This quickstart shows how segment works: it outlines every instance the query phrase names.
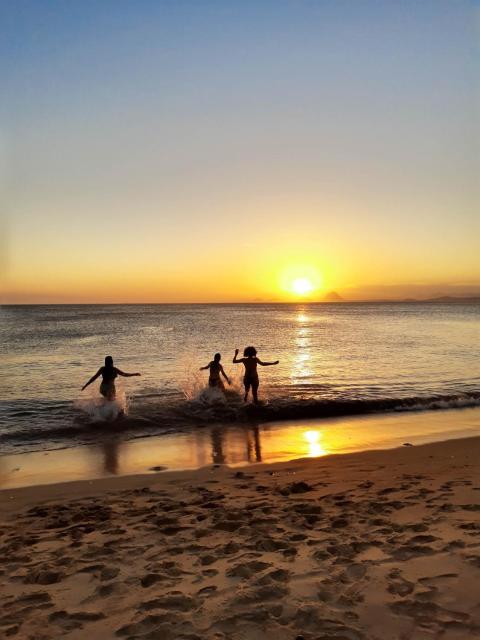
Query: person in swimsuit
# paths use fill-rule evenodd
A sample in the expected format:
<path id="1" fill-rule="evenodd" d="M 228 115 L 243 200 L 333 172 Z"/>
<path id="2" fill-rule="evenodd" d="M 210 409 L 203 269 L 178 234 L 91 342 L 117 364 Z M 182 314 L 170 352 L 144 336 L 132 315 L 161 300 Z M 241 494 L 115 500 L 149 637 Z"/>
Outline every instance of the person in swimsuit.
<path id="1" fill-rule="evenodd" d="M 277 365 L 280 361 L 268 362 L 264 362 L 256 357 L 257 352 L 254 346 L 249 346 L 244 349 L 244 358 L 237 358 L 239 352 L 236 348 L 233 363 L 243 363 L 245 368 L 244 381 L 245 392 L 244 399 L 245 403 L 247 401 L 249 390 L 252 389 L 253 399 L 254 403 L 258 403 L 258 393 L 259 381 L 257 369 L 257 365 L 268 366 Z"/>
<path id="2" fill-rule="evenodd" d="M 115 378 L 119 375 L 125 377 L 141 376 L 141 373 L 126 373 L 113 366 L 113 358 L 110 356 L 105 356 L 105 365 L 99 369 L 95 375 L 82 387 L 82 391 L 98 378 L 100 376 L 102 376 L 102 381 L 100 387 L 100 394 L 110 401 L 115 399 L 116 394 L 115 383 L 114 384 Z"/>
<path id="3" fill-rule="evenodd" d="M 204 370 L 209 369 L 209 387 L 216 387 L 225 392 L 225 387 L 220 375 L 222 375 L 230 386 L 231 382 L 227 375 L 226 375 L 222 365 L 220 364 L 221 356 L 220 352 L 214 355 L 214 360 L 207 365 L 199 369 Z"/>

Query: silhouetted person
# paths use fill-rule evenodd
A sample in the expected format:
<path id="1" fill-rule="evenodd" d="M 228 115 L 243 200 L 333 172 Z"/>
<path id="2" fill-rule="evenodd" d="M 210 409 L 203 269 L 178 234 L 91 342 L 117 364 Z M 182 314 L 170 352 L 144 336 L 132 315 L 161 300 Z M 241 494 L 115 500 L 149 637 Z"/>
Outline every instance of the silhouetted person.
<path id="1" fill-rule="evenodd" d="M 126 373 L 113 366 L 113 358 L 110 356 L 105 356 L 105 365 L 99 369 L 95 375 L 82 387 L 82 391 L 100 376 L 102 376 L 102 382 L 100 386 L 100 393 L 108 400 L 114 400 L 116 395 L 115 382 L 114 384 L 115 378 L 119 375 L 125 377 L 141 376 L 141 373 Z"/>
<path id="2" fill-rule="evenodd" d="M 231 382 L 227 375 L 226 375 L 222 365 L 220 364 L 221 356 L 220 352 L 214 355 L 214 360 L 207 365 L 199 369 L 204 370 L 209 369 L 209 387 L 216 387 L 225 392 L 225 387 L 223 382 L 220 376 L 222 375 L 230 386 Z"/>
<path id="3" fill-rule="evenodd" d="M 252 392 L 254 403 L 258 403 L 258 393 L 259 381 L 257 369 L 257 364 L 264 366 L 278 365 L 279 361 L 269 362 L 264 362 L 256 357 L 257 352 L 254 346 L 249 346 L 244 349 L 244 357 L 239 359 L 237 357 L 240 350 L 236 349 L 234 354 L 233 363 L 243 363 L 245 367 L 244 382 L 245 391 L 244 400 L 246 403 L 250 387 Z"/>

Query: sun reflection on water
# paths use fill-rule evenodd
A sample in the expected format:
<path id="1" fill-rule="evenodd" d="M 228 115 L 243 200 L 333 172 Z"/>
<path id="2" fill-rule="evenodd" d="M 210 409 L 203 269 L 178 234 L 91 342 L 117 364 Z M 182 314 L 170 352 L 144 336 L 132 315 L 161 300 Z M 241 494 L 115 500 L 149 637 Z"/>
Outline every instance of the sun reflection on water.
<path id="1" fill-rule="evenodd" d="M 311 367 L 308 365 L 311 358 L 310 351 L 310 341 L 311 328 L 305 324 L 310 320 L 304 307 L 299 309 L 295 319 L 299 323 L 296 329 L 295 341 L 296 347 L 296 351 L 293 359 L 291 375 L 292 382 L 296 384 L 300 381 L 307 379 L 312 375 Z"/>

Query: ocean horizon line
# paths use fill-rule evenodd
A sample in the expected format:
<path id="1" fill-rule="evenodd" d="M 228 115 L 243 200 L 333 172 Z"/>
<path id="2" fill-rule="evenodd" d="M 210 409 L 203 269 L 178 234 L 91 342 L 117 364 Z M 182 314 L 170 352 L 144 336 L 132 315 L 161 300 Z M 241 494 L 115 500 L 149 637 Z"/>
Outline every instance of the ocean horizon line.
<path id="1" fill-rule="evenodd" d="M 252 305 L 326 305 L 330 306 L 364 304 L 419 304 L 432 303 L 445 304 L 480 303 L 480 295 L 475 296 L 442 296 L 426 298 L 398 298 L 393 299 L 385 298 L 346 299 L 331 301 L 333 300 L 256 300 L 234 301 L 147 301 L 125 302 L 120 301 L 110 302 L 29 302 L 0 302 L 0 307 L 25 307 L 48 306 L 134 306 L 157 305 L 181 306 L 194 305 L 202 306 L 213 305 L 231 306 Z"/>

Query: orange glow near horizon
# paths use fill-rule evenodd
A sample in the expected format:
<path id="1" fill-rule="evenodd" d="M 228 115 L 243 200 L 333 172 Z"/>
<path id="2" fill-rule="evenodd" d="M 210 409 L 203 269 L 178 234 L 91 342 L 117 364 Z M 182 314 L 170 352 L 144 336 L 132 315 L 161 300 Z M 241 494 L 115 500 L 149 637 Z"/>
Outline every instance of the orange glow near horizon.
<path id="1" fill-rule="evenodd" d="M 373 253 L 366 248 L 356 246 L 353 236 L 327 242 L 313 231 L 310 238 L 304 232 L 295 234 L 294 229 L 262 232 L 244 244 L 240 243 L 234 255 L 228 245 L 220 241 L 214 251 L 208 251 L 209 242 L 198 243 L 194 236 L 171 237 L 169 244 L 159 251 L 160 234 L 143 232 L 137 236 L 128 228 L 120 238 L 106 244 L 104 234 L 92 235 L 89 227 L 66 243 L 53 242 L 46 230 L 38 230 L 38 234 L 19 238 L 4 265 L 0 286 L 1 303 L 127 303 L 300 302 L 304 303 L 322 301 L 328 292 L 336 291 L 346 300 L 416 297 L 433 297 L 437 295 L 474 295 L 478 287 L 475 280 L 450 270 L 451 280 L 442 280 L 441 265 L 433 265 L 438 269 L 436 274 L 418 281 L 417 263 L 396 261 L 386 247 L 379 245 Z"/>

